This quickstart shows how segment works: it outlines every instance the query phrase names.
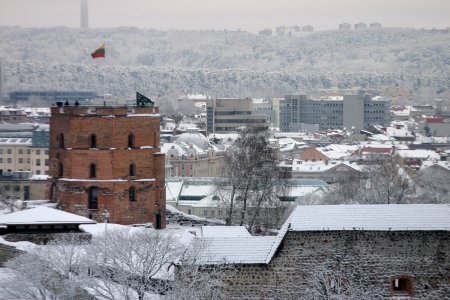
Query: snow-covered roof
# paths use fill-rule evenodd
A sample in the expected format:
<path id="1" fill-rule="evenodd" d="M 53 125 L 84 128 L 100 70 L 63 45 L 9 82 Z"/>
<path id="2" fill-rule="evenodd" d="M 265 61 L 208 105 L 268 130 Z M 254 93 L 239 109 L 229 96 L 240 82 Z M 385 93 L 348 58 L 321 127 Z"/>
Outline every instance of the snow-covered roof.
<path id="1" fill-rule="evenodd" d="M 96 222 L 90 219 L 77 215 L 59 210 L 48 207 L 41 206 L 36 208 L 28 209 L 3 215 L 0 216 L 0 224 L 11 225 L 27 224 L 32 224 L 36 225 L 41 224 L 95 224 Z"/>
<path id="2" fill-rule="evenodd" d="M 450 205 L 445 204 L 376 204 L 374 205 L 322 205 L 298 206 L 293 212 L 289 221 L 291 231 L 317 231 L 340 230 L 365 230 L 388 231 L 432 230 L 441 230 L 450 231 Z"/>
<path id="3" fill-rule="evenodd" d="M 276 238 L 275 236 L 252 237 L 235 237 L 213 238 L 200 238 L 195 240 L 195 242 L 200 243 L 204 248 L 197 261 L 201 264 L 228 264 L 232 263 L 237 264 L 250 264 L 265 263 L 268 255 Z"/>
<path id="4" fill-rule="evenodd" d="M 420 169 L 422 170 L 427 168 L 430 167 L 435 166 L 439 166 L 446 169 L 450 171 L 450 161 L 423 161 Z"/>
<path id="5" fill-rule="evenodd" d="M 355 163 L 351 163 L 347 161 L 314 161 L 316 162 L 309 161 L 305 161 L 294 159 L 292 163 L 292 172 L 301 172 L 310 173 L 323 172 L 338 166 L 340 165 L 344 166 L 344 165 L 356 170 L 361 170 L 361 166 L 360 166 Z"/>
<path id="6" fill-rule="evenodd" d="M 330 159 L 342 159 L 351 155 L 358 150 L 359 146 L 360 145 L 351 145 L 335 144 L 331 144 L 325 147 L 317 148 L 318 152 L 319 151 Z"/>
<path id="7" fill-rule="evenodd" d="M 235 237 L 251 237 L 250 233 L 247 230 L 244 226 L 203 226 L 201 227 L 202 231 L 202 236 L 205 238 L 214 238 Z"/>
<path id="8" fill-rule="evenodd" d="M 32 142 L 32 139 L 30 138 L 0 138 L 0 145 L 16 145 L 31 146 Z"/>
<path id="9" fill-rule="evenodd" d="M 167 180 L 166 183 L 166 200 L 169 201 L 176 201 L 178 198 L 180 194 L 181 190 L 183 186 L 183 181 L 181 180 L 172 180 L 174 181 Z"/>
<path id="10" fill-rule="evenodd" d="M 418 149 L 416 150 L 398 150 L 397 153 L 400 157 L 405 158 L 424 159 L 432 159 L 439 160 L 440 158 L 440 154 L 435 152 L 436 151 L 428 150 Z"/>

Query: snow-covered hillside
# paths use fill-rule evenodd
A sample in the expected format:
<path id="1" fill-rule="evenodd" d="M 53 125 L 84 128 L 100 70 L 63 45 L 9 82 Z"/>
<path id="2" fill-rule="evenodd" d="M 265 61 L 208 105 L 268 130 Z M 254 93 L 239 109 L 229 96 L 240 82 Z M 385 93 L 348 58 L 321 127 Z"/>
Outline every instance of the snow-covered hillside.
<path id="1" fill-rule="evenodd" d="M 258 36 L 247 32 L 207 31 L 161 31 L 132 28 L 119 28 L 103 29 L 37 28 L 0 27 L 0 56 L 6 61 L 4 73 L 6 90 L 33 89 L 73 90 L 78 89 L 121 95 L 128 95 L 138 90 L 154 97 L 180 93 L 194 92 L 225 96 L 281 96 L 288 93 L 303 92 L 332 87 L 345 88 L 361 87 L 382 90 L 388 87 L 415 100 L 425 94 L 430 97 L 446 97 L 450 83 L 450 34 L 428 31 L 395 28 L 342 31 L 323 31 L 300 37 Z M 91 60 L 90 53 L 104 41 L 106 45 L 106 60 Z"/>

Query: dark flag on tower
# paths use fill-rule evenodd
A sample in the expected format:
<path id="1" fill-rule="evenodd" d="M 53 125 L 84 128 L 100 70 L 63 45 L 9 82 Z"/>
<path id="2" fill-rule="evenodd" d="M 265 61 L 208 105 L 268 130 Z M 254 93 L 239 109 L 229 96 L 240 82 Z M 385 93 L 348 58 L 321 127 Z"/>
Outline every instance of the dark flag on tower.
<path id="1" fill-rule="evenodd" d="M 154 104 L 154 102 L 149 98 L 143 95 L 138 92 L 136 92 L 136 105 L 139 106 L 153 106 Z"/>

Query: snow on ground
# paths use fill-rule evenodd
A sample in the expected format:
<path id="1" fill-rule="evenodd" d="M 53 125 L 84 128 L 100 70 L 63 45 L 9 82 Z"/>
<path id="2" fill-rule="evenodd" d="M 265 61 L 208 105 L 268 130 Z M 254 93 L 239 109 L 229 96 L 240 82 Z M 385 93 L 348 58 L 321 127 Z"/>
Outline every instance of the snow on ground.
<path id="1" fill-rule="evenodd" d="M 29 242 L 25 241 L 13 242 L 6 241 L 3 237 L 0 236 L 0 244 L 2 244 L 15 247 L 16 248 L 19 250 L 25 251 L 29 251 L 31 248 L 36 247 L 36 244 Z"/>

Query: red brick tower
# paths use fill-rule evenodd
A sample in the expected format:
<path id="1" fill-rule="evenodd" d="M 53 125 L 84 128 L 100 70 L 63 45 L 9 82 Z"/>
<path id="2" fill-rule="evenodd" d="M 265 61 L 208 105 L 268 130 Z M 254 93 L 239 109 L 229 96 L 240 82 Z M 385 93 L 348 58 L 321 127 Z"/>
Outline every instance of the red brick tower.
<path id="1" fill-rule="evenodd" d="M 120 224 L 153 223 L 155 227 L 165 228 L 165 193 L 164 154 L 160 153 L 159 134 L 159 108 L 144 106 L 113 107 L 107 106 L 63 106 L 51 108 L 50 132 L 49 199 L 60 204 L 63 210 L 101 221 L 104 209 L 109 210 L 111 222 Z"/>

